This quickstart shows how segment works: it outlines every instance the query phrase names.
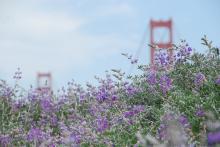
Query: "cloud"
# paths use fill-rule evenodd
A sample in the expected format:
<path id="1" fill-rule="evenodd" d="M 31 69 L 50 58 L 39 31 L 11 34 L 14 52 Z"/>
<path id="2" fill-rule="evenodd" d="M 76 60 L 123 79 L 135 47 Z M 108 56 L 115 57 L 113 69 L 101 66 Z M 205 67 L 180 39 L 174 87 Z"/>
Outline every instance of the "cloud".
<path id="1" fill-rule="evenodd" d="M 4 13 L 0 14 L 0 16 L 4 16 L 7 15 L 7 18 L 4 19 L 3 23 L 0 23 L 1 32 L 6 34 L 8 35 L 15 36 L 17 32 L 18 33 L 20 33 L 17 35 L 25 36 L 23 35 L 28 35 L 32 37 L 43 37 L 48 34 L 71 32 L 75 31 L 81 27 L 85 22 L 83 22 L 82 18 L 76 17 L 72 15 L 71 16 L 67 13 L 61 12 L 52 12 L 32 11 L 34 10 L 28 11 L 18 10 L 16 11 L 5 11 Z"/>
<path id="2" fill-rule="evenodd" d="M 89 71 L 92 67 L 96 71 L 103 69 L 103 68 L 108 69 L 107 64 L 105 68 L 104 62 L 99 60 L 112 60 L 112 57 L 119 53 L 124 49 L 132 46 L 133 45 L 132 41 L 127 38 L 126 40 L 121 36 L 114 33 L 104 34 L 99 34 L 88 32 L 84 32 L 83 29 L 90 25 L 93 18 L 89 18 L 85 16 L 78 15 L 69 9 L 58 9 L 53 8 L 49 9 L 43 8 L 39 5 L 44 1 L 35 1 L 31 3 L 27 1 L 19 3 L 11 4 L 9 3 L 13 1 L 9 1 L 1 11 L 0 16 L 0 65 L 1 73 L 0 71 L 1 78 L 10 78 L 12 73 L 13 74 L 17 67 L 20 67 L 24 74 L 25 79 L 30 83 L 31 80 L 35 79 L 36 72 L 41 71 L 45 72 L 50 71 L 55 75 L 61 76 L 56 81 L 61 81 L 64 79 L 70 79 L 73 77 L 64 77 L 67 75 L 72 75 L 68 72 L 78 71 L 86 71 L 88 75 L 95 72 Z M 111 4 L 111 7 L 106 6 L 106 10 L 103 14 L 107 17 L 111 15 L 131 13 L 132 9 L 131 7 L 125 4 L 121 4 L 114 7 Z M 94 13 L 101 14 L 99 10 Z"/>

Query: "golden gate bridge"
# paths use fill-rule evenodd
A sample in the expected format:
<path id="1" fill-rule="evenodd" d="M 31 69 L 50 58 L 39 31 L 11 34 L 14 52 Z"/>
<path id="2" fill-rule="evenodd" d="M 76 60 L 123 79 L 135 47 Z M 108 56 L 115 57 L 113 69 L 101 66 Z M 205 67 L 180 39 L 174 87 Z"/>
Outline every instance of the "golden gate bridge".
<path id="1" fill-rule="evenodd" d="M 138 57 L 143 46 L 146 42 L 146 38 L 148 30 L 149 28 L 150 30 L 150 38 L 149 43 L 154 46 L 157 46 L 158 48 L 162 48 L 167 50 L 170 55 L 172 55 L 172 51 L 170 48 L 172 47 L 173 41 L 173 24 L 172 19 L 170 19 L 165 21 L 163 20 L 155 21 L 157 20 L 150 20 L 149 26 L 146 30 L 142 38 L 138 48 L 135 55 L 135 58 L 138 59 Z M 41 72 L 37 73 L 37 90 L 44 91 L 51 91 L 52 89 L 52 74 L 49 72 Z M 162 29 L 160 28 L 168 30 L 168 38 L 167 42 L 165 42 L 161 41 L 162 39 L 159 41 L 156 41 L 158 36 L 155 35 L 155 30 L 158 29 Z M 150 48 L 150 64 L 153 64 L 154 62 L 154 56 L 156 51 L 155 48 L 151 47 Z M 132 69 L 133 68 L 131 64 L 131 66 L 130 73 Z"/>

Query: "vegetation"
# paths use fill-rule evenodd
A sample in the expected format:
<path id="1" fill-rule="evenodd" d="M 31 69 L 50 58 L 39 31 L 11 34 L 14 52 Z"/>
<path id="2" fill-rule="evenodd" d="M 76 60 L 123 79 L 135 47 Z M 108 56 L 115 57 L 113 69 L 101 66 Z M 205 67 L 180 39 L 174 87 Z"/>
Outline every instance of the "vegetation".
<path id="1" fill-rule="evenodd" d="M 142 74 L 126 77 L 122 71 L 114 69 L 107 73 L 105 79 L 96 78 L 100 85 L 96 86 L 87 83 L 85 88 L 73 81 L 69 82 L 67 89 L 63 88 L 58 93 L 52 93 L 49 91 L 40 91 L 31 87 L 29 90 L 23 90 L 18 84 L 21 77 L 20 69 L 16 72 L 14 77 L 17 82 L 14 87 L 8 86 L 6 82 L 2 80 L 0 84 L 0 142 L 1 146 L 7 146 L 11 145 L 18 146 L 96 146 L 167 146 L 198 146 L 217 145 L 220 141 L 220 125 L 219 121 L 220 117 L 220 64 L 219 49 L 212 46 L 212 42 L 210 42 L 204 37 L 201 42 L 208 48 L 208 54 L 192 53 L 193 49 L 185 41 L 181 41 L 180 45 L 172 47 L 173 57 L 159 48 L 155 59 L 155 64 L 150 66 L 144 65 L 138 65 L 138 69 L 142 71 Z M 126 54 L 122 54 L 133 64 L 137 65 L 137 60 Z"/>

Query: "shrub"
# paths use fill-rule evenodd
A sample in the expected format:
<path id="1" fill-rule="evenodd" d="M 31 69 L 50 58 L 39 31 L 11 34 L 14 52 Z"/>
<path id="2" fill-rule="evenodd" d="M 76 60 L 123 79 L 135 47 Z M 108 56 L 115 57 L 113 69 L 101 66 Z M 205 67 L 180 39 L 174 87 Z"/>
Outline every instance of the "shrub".
<path id="1" fill-rule="evenodd" d="M 212 47 L 210 42 L 204 37 L 202 38 L 203 44 L 207 46 L 209 51 L 207 54 L 196 53 L 192 54 L 192 48 L 183 40 L 179 46 L 173 46 L 174 57 L 170 55 L 159 48 L 155 60 L 155 64 L 150 66 L 140 64 L 137 68 L 143 72 L 137 75 L 125 77 L 125 73 L 115 69 L 105 75 L 107 76 L 103 79 L 96 77 L 99 83 L 97 87 L 87 83 L 86 88 L 72 81 L 68 83 L 68 87 L 63 89 L 56 94 L 48 91 L 39 91 L 32 88 L 26 91 L 17 84 L 13 87 L 9 87 L 5 81 L 1 81 L 0 88 L 0 142 L 2 146 L 12 145 L 19 146 L 55 146 L 59 145 L 70 146 L 74 145 L 89 146 L 130 146 L 134 145 L 138 146 L 155 145 L 171 146 L 186 145 L 212 145 L 220 142 L 218 129 L 220 128 L 219 120 L 220 114 L 220 66 L 219 49 Z M 137 64 L 137 60 L 126 54 L 122 54 L 130 60 L 132 64 Z M 15 74 L 14 78 L 18 82 L 21 78 L 20 68 Z"/>

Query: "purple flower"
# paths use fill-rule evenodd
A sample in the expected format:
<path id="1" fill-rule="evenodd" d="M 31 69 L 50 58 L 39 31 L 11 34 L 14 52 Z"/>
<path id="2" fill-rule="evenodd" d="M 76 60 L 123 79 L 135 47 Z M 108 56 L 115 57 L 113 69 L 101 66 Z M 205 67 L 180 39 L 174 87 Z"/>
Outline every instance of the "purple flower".
<path id="1" fill-rule="evenodd" d="M 7 135 L 0 135 L 0 145 L 4 147 L 5 147 L 9 146 L 11 141 L 11 137 Z"/>
<path id="2" fill-rule="evenodd" d="M 167 137 L 167 133 L 166 132 L 167 126 L 166 125 L 162 123 L 162 125 L 161 123 L 158 129 L 158 138 L 161 140 L 165 140 Z"/>
<path id="3" fill-rule="evenodd" d="M 134 95 L 137 91 L 137 89 L 132 85 L 130 85 L 126 87 L 126 91 L 129 96 L 130 96 Z"/>
<path id="4" fill-rule="evenodd" d="M 189 124 L 187 117 L 185 115 L 181 115 L 179 118 L 179 122 L 183 125 L 186 126 L 190 125 Z"/>
<path id="5" fill-rule="evenodd" d="M 128 121 L 129 125 L 133 125 L 134 124 L 133 120 L 129 119 Z"/>
<path id="6" fill-rule="evenodd" d="M 133 110 L 135 113 L 136 114 L 144 111 L 144 106 L 142 105 L 137 105 L 139 106 L 135 106 L 133 109 Z"/>
<path id="7" fill-rule="evenodd" d="M 195 114 L 197 115 L 195 116 L 201 117 L 205 116 L 205 113 L 203 109 L 202 108 L 198 108 Z"/>
<path id="8" fill-rule="evenodd" d="M 118 99 L 118 96 L 116 95 L 112 95 L 112 101 L 114 101 Z"/>
<path id="9" fill-rule="evenodd" d="M 180 47 L 180 50 L 175 54 L 177 55 L 174 55 L 175 60 L 178 61 L 185 61 L 186 57 L 188 57 L 192 52 L 192 48 L 190 47 L 187 46 L 189 45 L 184 45 Z"/>
<path id="10" fill-rule="evenodd" d="M 156 56 L 155 60 L 159 65 L 164 66 L 168 64 L 169 64 L 169 57 L 168 53 L 162 52 L 160 50 L 160 52 L 156 54 Z"/>
<path id="11" fill-rule="evenodd" d="M 13 89 L 9 87 L 2 87 L 1 92 L 0 96 L 1 95 L 3 97 L 9 98 L 13 96 Z"/>
<path id="12" fill-rule="evenodd" d="M 103 101 L 107 99 L 108 98 L 108 94 L 106 90 L 103 88 L 98 91 L 100 92 L 98 92 L 96 97 L 98 101 Z"/>
<path id="13" fill-rule="evenodd" d="M 134 116 L 135 113 L 132 111 L 128 111 L 124 112 L 124 117 L 126 117 L 126 118 Z"/>
<path id="14" fill-rule="evenodd" d="M 220 75 L 219 75 L 215 82 L 216 82 L 217 85 L 220 85 Z"/>
<path id="15" fill-rule="evenodd" d="M 172 86 L 172 82 L 170 78 L 166 75 L 162 75 L 160 78 L 160 87 L 162 91 L 163 95 L 166 95 L 169 90 L 170 90 Z"/>
<path id="16" fill-rule="evenodd" d="M 27 136 L 27 140 L 30 141 L 39 141 L 40 142 L 44 140 L 45 138 L 46 137 L 44 132 L 37 128 L 31 128 L 28 133 Z"/>
<path id="17" fill-rule="evenodd" d="M 191 54 L 192 50 L 192 48 L 190 47 L 184 47 L 182 51 L 182 55 L 185 56 L 187 56 Z"/>
<path id="18" fill-rule="evenodd" d="M 108 120 L 105 118 L 100 118 L 96 120 L 97 126 L 97 131 L 99 132 L 103 132 L 109 127 L 108 124 Z"/>
<path id="19" fill-rule="evenodd" d="M 19 110 L 23 105 L 23 102 L 25 101 L 19 100 L 13 103 L 12 104 L 12 110 L 15 112 Z"/>
<path id="20" fill-rule="evenodd" d="M 52 109 L 53 107 L 51 100 L 47 99 L 42 99 L 41 102 L 41 108 L 42 108 L 44 112 L 50 112 L 54 110 Z"/>
<path id="21" fill-rule="evenodd" d="M 209 145 L 216 144 L 216 143 L 220 143 L 220 130 L 219 132 L 209 133 L 208 132 L 207 140 Z"/>
<path id="22" fill-rule="evenodd" d="M 205 75 L 201 73 L 197 73 L 195 77 L 195 78 L 194 82 L 197 87 L 200 87 L 202 85 L 205 80 Z"/>
<path id="23" fill-rule="evenodd" d="M 75 133 L 71 134 L 70 136 L 74 143 L 79 144 L 80 144 L 81 140 L 81 136 L 77 134 L 73 134 Z"/>
<path id="24" fill-rule="evenodd" d="M 151 72 L 147 77 L 147 80 L 148 84 L 153 85 L 155 85 L 157 83 L 156 74 L 155 72 Z"/>
<path id="25" fill-rule="evenodd" d="M 89 112 L 92 116 L 95 116 L 97 114 L 98 110 L 98 108 L 93 105 L 91 107 L 90 105 Z"/>
<path id="26" fill-rule="evenodd" d="M 144 111 L 144 106 L 140 105 L 138 106 L 136 106 L 129 111 L 124 112 L 124 117 L 126 118 L 131 117 L 135 115 L 139 114 L 139 113 Z"/>
<path id="27" fill-rule="evenodd" d="M 53 143 L 48 146 L 49 147 L 55 147 L 57 146 Z"/>
<path id="28" fill-rule="evenodd" d="M 192 50 L 192 48 L 190 47 L 188 47 L 188 51 L 191 52 Z"/>
<path id="29" fill-rule="evenodd" d="M 81 92 L 79 98 L 80 103 L 81 102 L 85 100 L 86 96 L 86 94 Z"/>
<path id="30" fill-rule="evenodd" d="M 58 123 L 58 121 L 57 116 L 52 116 L 51 119 L 51 124 L 52 126 L 56 126 Z"/>

